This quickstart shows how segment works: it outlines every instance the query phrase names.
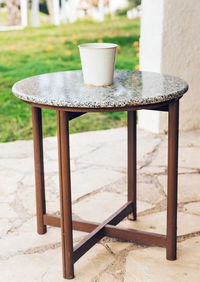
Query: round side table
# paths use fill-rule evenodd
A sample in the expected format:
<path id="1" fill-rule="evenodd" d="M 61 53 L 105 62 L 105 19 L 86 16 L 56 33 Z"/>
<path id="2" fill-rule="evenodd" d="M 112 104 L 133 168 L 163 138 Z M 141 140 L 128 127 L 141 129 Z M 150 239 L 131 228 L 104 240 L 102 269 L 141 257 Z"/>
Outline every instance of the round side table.
<path id="1" fill-rule="evenodd" d="M 166 256 L 168 260 L 176 260 L 177 226 L 177 180 L 178 158 L 178 135 L 179 113 L 179 100 L 188 89 L 187 83 L 176 77 L 156 73 L 121 70 L 116 70 L 113 85 L 104 87 L 92 87 L 83 85 L 82 71 L 70 71 L 45 74 L 28 78 L 17 82 L 12 89 L 15 96 L 32 106 L 32 114 L 34 149 L 35 171 L 37 226 L 38 233 L 43 234 L 47 232 L 46 225 L 61 227 L 62 239 L 63 269 L 63 277 L 69 279 L 74 277 L 74 263 L 103 237 L 107 236 L 144 244 L 152 245 L 166 248 Z M 82 220 L 72 220 L 71 196 L 69 130 L 69 120 L 90 112 L 113 112 L 115 111 L 127 111 L 128 121 L 128 196 L 127 203 L 102 223 L 95 223 Z M 137 220 L 136 197 L 136 111 L 141 109 L 163 111 L 167 111 L 169 116 L 168 125 L 168 157 L 167 222 L 167 231 L 165 235 L 137 230 L 117 227 L 116 225 L 126 217 L 132 220 Z M 51 215 L 46 212 L 44 178 L 42 131 L 42 118 L 41 111 L 42 107 L 57 111 L 57 124 L 60 192 L 60 217 Z M 90 233 L 73 248 L 72 229 Z"/>

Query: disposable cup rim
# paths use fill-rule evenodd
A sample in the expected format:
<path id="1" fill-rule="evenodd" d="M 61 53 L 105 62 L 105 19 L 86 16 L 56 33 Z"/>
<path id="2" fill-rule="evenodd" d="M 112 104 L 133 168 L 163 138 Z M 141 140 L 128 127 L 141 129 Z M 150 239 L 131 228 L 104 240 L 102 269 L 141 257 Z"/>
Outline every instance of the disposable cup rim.
<path id="1" fill-rule="evenodd" d="M 94 49 L 92 50 L 101 49 L 110 49 L 117 48 L 118 45 L 113 43 L 84 43 L 86 44 L 81 44 L 77 47 L 79 47 L 80 50 L 80 48 L 87 49 Z"/>

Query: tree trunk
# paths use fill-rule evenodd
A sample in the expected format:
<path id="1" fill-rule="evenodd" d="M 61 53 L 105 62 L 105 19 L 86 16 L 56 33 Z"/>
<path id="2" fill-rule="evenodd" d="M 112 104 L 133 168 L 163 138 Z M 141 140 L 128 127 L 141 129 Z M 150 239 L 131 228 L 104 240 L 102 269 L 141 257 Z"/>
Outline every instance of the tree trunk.
<path id="1" fill-rule="evenodd" d="M 54 18 L 53 13 L 53 1 L 51 0 L 46 0 L 48 10 L 50 18 L 51 23 L 53 23 L 53 16 Z"/>
<path id="2" fill-rule="evenodd" d="M 8 25 L 11 26 L 16 25 L 20 25 L 21 23 L 21 17 L 20 4 L 20 0 L 8 0 L 6 1 L 7 11 L 7 15 Z"/>

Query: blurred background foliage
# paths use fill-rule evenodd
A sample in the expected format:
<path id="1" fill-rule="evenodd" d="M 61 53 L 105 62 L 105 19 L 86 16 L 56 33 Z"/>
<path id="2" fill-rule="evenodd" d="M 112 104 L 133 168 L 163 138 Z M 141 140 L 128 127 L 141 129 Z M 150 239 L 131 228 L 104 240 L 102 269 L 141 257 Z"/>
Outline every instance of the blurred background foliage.
<path id="1" fill-rule="evenodd" d="M 139 59 L 139 44 L 140 22 L 139 18 L 132 20 L 115 16 L 100 23 L 90 19 L 80 20 L 72 24 L 63 24 L 58 27 L 50 25 L 46 13 L 40 13 L 40 17 L 41 27 L 37 28 L 28 27 L 23 30 L 1 32 L 0 48 L 1 52 L 0 61 L 0 129 L 0 141 L 5 142 L 20 139 L 28 139 L 32 138 L 31 110 L 30 106 L 22 102 L 13 95 L 11 89 L 13 84 L 18 81 L 27 77 L 44 73 L 62 71 L 81 69 L 81 65 L 78 47 L 78 44 L 89 42 L 112 42 L 119 45 L 117 52 L 116 63 L 116 69 L 129 69 L 133 70 L 138 69 Z M 84 131 L 105 129 L 124 126 L 126 125 L 126 112 L 119 113 L 99 113 L 87 114 L 70 122 L 70 133 L 80 132 Z M 56 115 L 55 111 L 49 110 L 43 110 L 44 132 L 44 136 L 51 136 L 56 135 Z"/>

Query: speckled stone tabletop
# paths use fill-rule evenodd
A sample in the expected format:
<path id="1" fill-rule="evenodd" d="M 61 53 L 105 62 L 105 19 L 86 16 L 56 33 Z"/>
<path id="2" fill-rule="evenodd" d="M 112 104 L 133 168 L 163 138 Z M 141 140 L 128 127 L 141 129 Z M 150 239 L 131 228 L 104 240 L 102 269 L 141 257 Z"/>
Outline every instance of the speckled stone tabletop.
<path id="1" fill-rule="evenodd" d="M 12 89 L 14 95 L 24 101 L 43 105 L 72 108 L 86 108 L 90 109 L 95 108 L 119 108 L 159 103 L 160 103 L 182 97 L 182 96 L 188 89 L 187 83 L 181 79 L 177 77 L 150 72 L 142 72 L 126 70 L 115 70 L 113 85 L 103 87 L 85 86 L 83 80 L 82 71 L 71 71 L 52 73 L 35 76 L 20 81 L 15 84 Z"/>

